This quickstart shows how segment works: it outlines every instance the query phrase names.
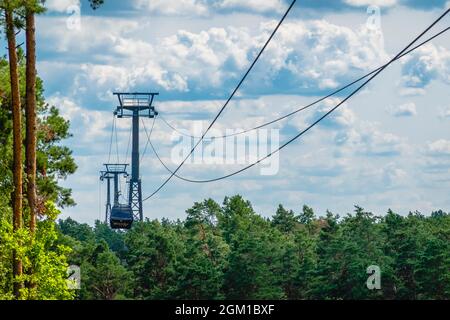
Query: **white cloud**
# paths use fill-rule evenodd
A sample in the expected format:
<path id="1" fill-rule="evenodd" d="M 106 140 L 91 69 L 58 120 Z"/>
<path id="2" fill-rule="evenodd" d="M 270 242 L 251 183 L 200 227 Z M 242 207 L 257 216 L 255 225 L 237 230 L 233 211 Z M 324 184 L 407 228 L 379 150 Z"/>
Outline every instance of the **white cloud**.
<path id="1" fill-rule="evenodd" d="M 450 156 L 450 140 L 441 139 L 436 141 L 429 144 L 428 148 L 429 154 L 436 156 Z"/>
<path id="2" fill-rule="evenodd" d="M 403 73 L 402 83 L 407 87 L 418 88 L 422 88 L 428 85 L 432 81 L 438 79 L 450 84 L 450 51 L 442 47 L 437 47 L 431 44 L 425 46 L 420 48 L 410 55 L 402 62 L 403 66 L 402 74 Z"/>
<path id="3" fill-rule="evenodd" d="M 404 140 L 398 136 L 392 133 L 383 131 L 378 123 L 363 121 L 356 118 L 355 117 L 353 126 L 343 127 L 337 131 L 334 137 L 334 142 L 340 149 L 338 153 L 341 154 L 352 154 L 365 157 L 392 157 L 401 155 L 408 150 L 408 146 Z"/>
<path id="4" fill-rule="evenodd" d="M 79 144 L 86 144 L 90 145 L 94 140 L 97 141 L 108 136 L 107 131 L 108 126 L 111 119 L 111 113 L 103 112 L 93 110 L 89 110 L 80 106 L 75 102 L 69 98 L 59 95 L 55 95 L 47 99 L 47 102 L 51 105 L 55 106 L 59 109 L 62 116 L 71 123 L 71 133 L 73 133 L 75 138 Z"/>
<path id="5" fill-rule="evenodd" d="M 244 9 L 248 9 L 255 12 L 280 12 L 286 9 L 285 1 L 281 0 L 249 0 L 245 1 L 239 0 L 223 0 L 218 2 L 216 6 L 220 8 L 231 9 L 241 8 Z"/>
<path id="6" fill-rule="evenodd" d="M 345 3 L 349 5 L 356 6 L 376 6 L 389 7 L 397 4 L 397 0 L 344 0 Z"/>
<path id="7" fill-rule="evenodd" d="M 210 14 L 211 12 L 225 10 L 246 10 L 258 13 L 275 12 L 279 13 L 286 9 L 286 6 L 283 0 L 249 0 L 245 1 L 239 0 L 216 0 L 212 1 L 206 0 L 134 0 L 133 5 L 139 9 L 145 9 L 151 12 L 171 16 L 204 16 Z"/>
<path id="8" fill-rule="evenodd" d="M 141 9 L 143 8 L 149 10 L 149 11 L 167 15 L 181 15 L 185 16 L 194 15 L 204 15 L 208 13 L 208 6 L 206 1 L 200 0 L 134 0 L 134 4 L 136 8 Z"/>
<path id="9" fill-rule="evenodd" d="M 417 111 L 415 103 L 411 102 L 409 103 L 408 103 L 393 107 L 390 107 L 388 111 L 394 116 L 397 117 L 409 117 L 417 115 Z"/>
<path id="10" fill-rule="evenodd" d="M 73 6 L 80 6 L 80 0 L 46 0 L 45 2 L 46 8 L 50 11 L 62 12 L 66 12 L 67 10 Z"/>
<path id="11" fill-rule="evenodd" d="M 148 21 L 131 21 L 113 18 L 106 21 L 101 18 L 85 17 L 80 32 L 72 33 L 64 28 L 53 28 L 56 23 L 64 23 L 61 18 L 47 18 L 42 20 L 42 36 L 44 41 L 52 44 L 52 52 L 57 51 L 63 53 L 66 60 L 79 59 L 81 54 L 90 56 L 89 63 L 78 63 L 81 67 L 77 78 L 92 81 L 96 85 L 110 89 L 125 89 L 141 84 L 161 87 L 168 91 L 185 92 L 201 92 L 205 89 L 222 88 L 228 84 L 235 84 L 275 27 L 276 21 L 261 24 L 258 36 L 254 36 L 250 31 L 244 28 L 212 28 L 197 33 L 181 30 L 174 35 L 158 39 L 158 45 L 136 37 L 137 31 L 150 26 Z M 386 52 L 380 47 L 378 35 L 370 32 L 363 26 L 357 31 L 321 20 L 285 23 L 264 54 L 251 76 L 259 81 L 248 80 L 247 90 L 258 92 L 267 92 L 271 90 L 290 92 L 327 90 L 360 75 L 360 71 L 377 67 L 387 60 Z"/>
<path id="12" fill-rule="evenodd" d="M 404 87 L 402 87 L 399 92 L 400 95 L 405 97 L 414 96 L 424 95 L 426 94 L 426 90 L 422 88 Z"/>
<path id="13" fill-rule="evenodd" d="M 448 108 L 441 108 L 441 110 L 439 116 L 442 118 L 446 119 L 450 119 L 450 107 L 446 107 Z"/>
<path id="14" fill-rule="evenodd" d="M 320 124 L 324 127 L 332 130 L 349 128 L 356 123 L 356 116 L 354 112 L 345 104 L 343 104 L 331 114 L 326 117 Z M 342 100 L 338 98 L 329 98 L 324 101 L 310 117 L 307 122 L 312 123 L 322 117 L 325 113 L 329 112 L 332 108 L 336 107 Z"/>

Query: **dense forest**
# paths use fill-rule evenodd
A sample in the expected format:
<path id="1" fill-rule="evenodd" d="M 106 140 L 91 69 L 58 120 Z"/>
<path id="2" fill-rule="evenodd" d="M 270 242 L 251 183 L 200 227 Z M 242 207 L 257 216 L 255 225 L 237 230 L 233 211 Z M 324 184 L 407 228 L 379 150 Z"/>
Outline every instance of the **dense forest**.
<path id="1" fill-rule="evenodd" d="M 239 196 L 224 199 L 222 206 L 212 200 L 194 204 L 183 221 L 148 221 L 136 224 L 130 232 L 113 232 L 107 225 L 97 222 L 94 228 L 70 219 L 59 221 L 58 228 L 62 234 L 58 242 L 73 249 L 68 258 L 70 263 L 81 266 L 81 289 L 77 294 L 77 299 L 450 299 L 450 215 L 441 211 L 425 216 L 417 212 L 402 216 L 390 211 L 381 218 L 357 206 L 354 212 L 341 217 L 330 212 L 319 218 L 308 205 L 297 213 L 280 206 L 271 219 L 266 219 L 255 213 L 250 203 Z M 369 290 L 366 285 L 369 265 L 378 265 L 381 270 L 381 290 Z"/>

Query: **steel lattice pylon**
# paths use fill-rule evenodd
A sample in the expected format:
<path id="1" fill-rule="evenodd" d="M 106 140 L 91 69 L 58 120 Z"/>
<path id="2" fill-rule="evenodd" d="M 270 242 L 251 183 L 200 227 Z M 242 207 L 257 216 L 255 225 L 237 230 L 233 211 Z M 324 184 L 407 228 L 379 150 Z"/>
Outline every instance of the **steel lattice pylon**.
<path id="1" fill-rule="evenodd" d="M 140 178 L 138 181 L 130 181 L 129 198 L 129 203 L 132 209 L 135 221 L 136 220 L 143 221 L 142 197 L 142 186 Z"/>
<path id="2" fill-rule="evenodd" d="M 160 93 L 113 93 L 118 97 L 119 105 L 114 113 L 119 118 L 132 118 L 132 166 L 131 178 L 129 182 L 129 205 L 131 206 L 135 220 L 143 221 L 142 190 L 142 182 L 140 176 L 140 166 L 139 159 L 140 155 L 139 150 L 139 121 L 141 117 L 154 118 L 158 114 L 153 105 L 154 98 Z"/>

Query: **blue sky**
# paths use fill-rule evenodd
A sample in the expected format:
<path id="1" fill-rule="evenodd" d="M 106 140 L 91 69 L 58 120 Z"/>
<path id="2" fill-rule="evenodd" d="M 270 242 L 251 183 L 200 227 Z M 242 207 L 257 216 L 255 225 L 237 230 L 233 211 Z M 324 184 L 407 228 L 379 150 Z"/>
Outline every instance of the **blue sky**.
<path id="1" fill-rule="evenodd" d="M 105 7 L 93 12 L 85 1 L 69 0 L 47 0 L 49 11 L 38 19 L 38 70 L 45 83 L 47 101 L 60 108 L 63 115 L 71 121 L 73 137 L 68 143 L 79 166 L 78 172 L 62 183 L 73 189 L 77 207 L 64 209 L 64 216 L 91 223 L 102 216 L 105 186 L 99 185 L 98 173 L 108 156 L 112 112 L 116 104 L 112 91 L 160 91 L 156 107 L 175 127 L 188 128 L 196 121 L 210 122 L 272 30 L 289 3 L 282 0 L 138 0 L 122 1 L 106 0 Z M 450 101 L 450 34 L 445 34 L 409 56 L 394 64 L 329 119 L 283 151 L 280 156 L 280 172 L 273 177 L 261 177 L 257 167 L 231 179 L 208 185 L 193 185 L 174 179 L 156 197 L 145 203 L 145 216 L 149 218 L 184 218 L 186 210 L 196 201 L 211 197 L 221 202 L 225 196 L 239 193 L 252 202 L 257 212 L 271 217 L 279 203 L 298 211 L 304 203 L 323 214 L 327 209 L 343 214 L 352 210 L 356 204 L 381 214 L 391 208 L 404 215 L 414 209 L 426 213 L 438 209 L 450 210 Z M 299 1 L 234 100 L 217 123 L 217 128 L 249 128 L 287 113 L 320 97 L 385 63 L 450 6 L 448 1 L 370 0 L 312 1 Z M 272 126 L 280 130 L 281 141 L 286 141 L 342 99 L 342 95 L 330 99 L 310 110 Z M 149 150 L 141 166 L 144 195 L 149 195 L 168 175 Z M 204 166 L 188 165 L 180 172 L 185 176 L 202 179 L 216 177 L 236 170 L 240 166 Z M 172 132 L 161 122 L 156 122 L 153 141 L 164 159 L 174 167 L 170 160 Z M 124 161 L 129 133 L 129 120 L 118 120 L 120 160 Z M 374 30 L 367 27 L 370 5 L 380 6 L 380 29 Z M 72 8 L 81 4 L 80 29 L 68 28 L 75 17 Z M 446 17 L 431 31 L 430 36 L 450 25 L 450 18 Z"/>

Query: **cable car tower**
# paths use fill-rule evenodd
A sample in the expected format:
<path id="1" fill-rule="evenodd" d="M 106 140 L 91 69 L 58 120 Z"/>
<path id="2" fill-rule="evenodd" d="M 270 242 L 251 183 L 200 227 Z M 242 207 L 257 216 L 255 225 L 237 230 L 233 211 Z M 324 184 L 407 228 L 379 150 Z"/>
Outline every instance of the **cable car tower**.
<path id="1" fill-rule="evenodd" d="M 158 115 L 158 114 L 153 105 L 154 98 L 160 94 L 158 93 L 113 93 L 118 97 L 119 105 L 113 114 L 118 118 L 132 118 L 132 151 L 131 178 L 129 182 L 128 205 L 130 206 L 134 216 L 134 220 L 139 221 L 143 221 L 142 192 L 142 184 L 140 175 L 139 128 L 139 121 L 141 117 L 152 118 Z"/>
<path id="2" fill-rule="evenodd" d="M 106 179 L 107 185 L 107 195 L 105 217 L 105 222 L 107 225 L 111 217 L 112 206 L 111 205 L 111 179 L 114 183 L 114 195 L 113 206 L 116 207 L 120 206 L 119 201 L 120 194 L 119 185 L 119 179 L 121 175 L 126 178 L 128 177 L 127 168 L 128 164 L 104 164 L 105 170 L 100 172 L 100 180 L 105 181 Z"/>

